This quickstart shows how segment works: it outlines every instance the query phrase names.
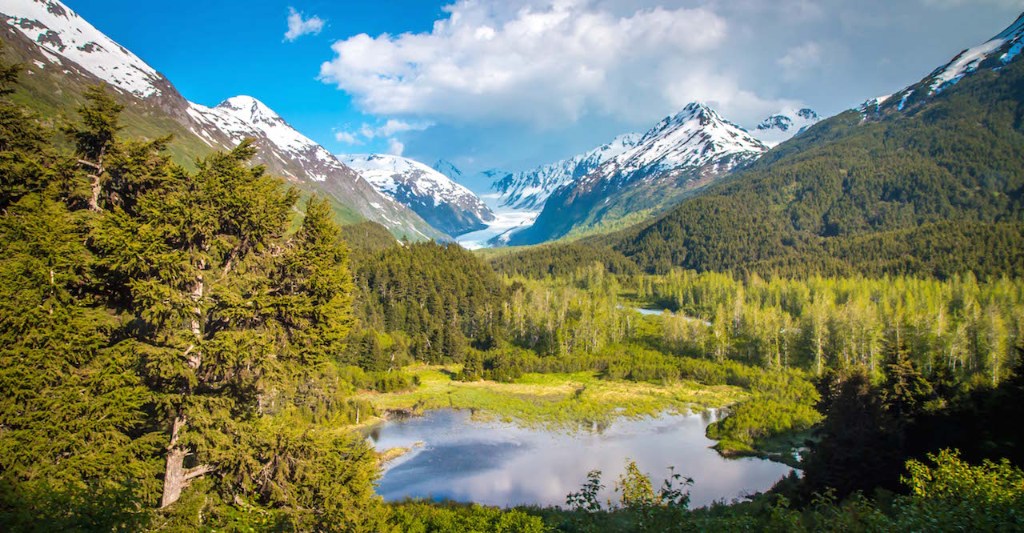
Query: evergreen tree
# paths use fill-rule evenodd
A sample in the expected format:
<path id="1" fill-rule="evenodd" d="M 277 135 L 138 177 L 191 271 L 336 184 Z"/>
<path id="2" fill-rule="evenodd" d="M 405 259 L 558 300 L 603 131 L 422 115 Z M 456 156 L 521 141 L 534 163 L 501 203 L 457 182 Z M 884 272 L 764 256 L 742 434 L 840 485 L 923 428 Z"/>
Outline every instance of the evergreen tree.
<path id="1" fill-rule="evenodd" d="M 100 203 L 108 156 L 116 145 L 116 135 L 122 128 L 119 124 L 119 115 L 123 108 L 106 89 L 104 85 L 88 87 L 84 95 L 88 102 L 79 109 L 81 120 L 80 124 L 65 128 L 65 132 L 75 140 L 78 163 L 85 171 L 89 181 L 90 193 L 88 203 L 90 210 L 97 211 L 101 209 Z"/>

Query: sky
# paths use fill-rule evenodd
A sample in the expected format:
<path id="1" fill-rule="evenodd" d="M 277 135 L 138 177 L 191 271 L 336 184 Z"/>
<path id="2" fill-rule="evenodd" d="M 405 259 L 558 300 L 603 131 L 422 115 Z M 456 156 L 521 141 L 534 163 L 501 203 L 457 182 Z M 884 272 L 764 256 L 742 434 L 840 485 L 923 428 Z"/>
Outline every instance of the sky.
<path id="1" fill-rule="evenodd" d="M 187 99 L 212 106 L 233 95 L 246 94 L 262 100 L 297 129 L 336 153 L 392 152 L 423 161 L 449 160 L 468 174 L 486 169 L 522 170 L 581 153 L 626 132 L 643 131 L 693 101 L 706 102 L 726 118 L 750 129 L 770 114 L 809 106 L 826 117 L 917 81 L 967 47 L 981 43 L 1005 28 L 1024 10 L 1024 0 L 460 0 L 297 0 L 140 2 L 136 0 L 64 0 L 72 9 L 169 78 Z"/>

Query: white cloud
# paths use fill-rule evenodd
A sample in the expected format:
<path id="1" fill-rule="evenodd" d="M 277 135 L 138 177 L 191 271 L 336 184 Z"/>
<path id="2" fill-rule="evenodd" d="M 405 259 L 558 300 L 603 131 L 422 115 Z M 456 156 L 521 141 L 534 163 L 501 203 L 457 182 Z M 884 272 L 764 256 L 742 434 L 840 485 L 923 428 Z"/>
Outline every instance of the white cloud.
<path id="1" fill-rule="evenodd" d="M 593 115 L 636 121 L 677 110 L 692 100 L 763 103 L 765 109 L 777 107 L 778 102 L 767 102 L 742 88 L 715 52 L 729 38 L 727 22 L 707 7 L 671 8 L 656 6 L 625 9 L 615 3 L 596 0 L 533 0 L 515 5 L 497 0 L 461 0 L 445 8 L 449 16 L 435 22 L 430 33 L 383 34 L 376 37 L 361 34 L 333 43 L 335 57 L 321 66 L 320 78 L 348 92 L 364 112 L 380 115 L 423 117 L 445 122 L 486 122 L 502 120 L 540 125 L 560 125 Z"/>
<path id="2" fill-rule="evenodd" d="M 363 144 L 356 134 L 346 131 L 336 131 L 335 134 L 335 139 L 340 142 L 350 145 L 359 145 Z"/>
<path id="3" fill-rule="evenodd" d="M 428 129 L 432 124 L 428 122 L 411 122 L 395 119 L 389 119 L 383 124 L 378 126 L 374 126 L 364 123 L 360 128 L 359 134 L 367 140 L 379 137 L 390 137 L 398 133 L 413 131 L 422 131 Z"/>
<path id="4" fill-rule="evenodd" d="M 396 140 L 394 135 L 406 132 L 421 131 L 429 128 L 434 124 L 427 122 L 411 122 L 395 119 L 389 119 L 382 124 L 375 126 L 364 122 L 357 130 L 340 130 L 335 132 L 335 140 L 350 145 L 361 145 L 378 138 L 388 139 L 389 151 L 393 152 L 397 150 L 399 156 L 404 149 L 404 144 Z"/>
<path id="5" fill-rule="evenodd" d="M 388 141 L 388 153 L 392 155 L 399 156 L 403 154 L 405 147 L 403 143 L 391 137 Z"/>
<path id="6" fill-rule="evenodd" d="M 797 78 L 820 64 L 822 60 L 822 46 L 815 42 L 810 41 L 791 48 L 780 58 L 776 62 L 783 70 L 783 75 L 789 78 Z"/>
<path id="7" fill-rule="evenodd" d="M 317 16 L 313 16 L 304 19 L 302 13 L 297 11 L 292 7 L 289 7 L 289 15 L 287 19 L 288 30 L 284 35 L 285 40 L 291 42 L 304 35 L 311 34 L 318 34 L 322 31 L 325 21 Z"/>

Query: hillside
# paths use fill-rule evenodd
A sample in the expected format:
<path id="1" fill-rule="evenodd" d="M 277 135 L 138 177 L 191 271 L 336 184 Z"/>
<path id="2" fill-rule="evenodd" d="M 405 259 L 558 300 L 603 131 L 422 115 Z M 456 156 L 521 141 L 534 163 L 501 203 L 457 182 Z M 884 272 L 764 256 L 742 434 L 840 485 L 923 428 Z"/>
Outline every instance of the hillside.
<path id="1" fill-rule="evenodd" d="M 605 241 L 649 271 L 662 272 L 675 266 L 701 270 L 747 270 L 769 273 L 803 274 L 808 272 L 884 274 L 909 273 L 944 277 L 969 270 L 983 276 L 1024 273 L 1024 104 L 1024 66 L 1016 58 L 1021 20 L 985 47 L 985 56 L 966 52 L 922 81 L 882 103 L 838 115 L 811 128 L 802 135 L 774 149 L 752 166 L 686 201 L 654 223 L 625 231 Z M 970 68 L 962 66 L 965 54 L 974 60 Z M 959 67 L 953 76 L 944 73 Z"/>

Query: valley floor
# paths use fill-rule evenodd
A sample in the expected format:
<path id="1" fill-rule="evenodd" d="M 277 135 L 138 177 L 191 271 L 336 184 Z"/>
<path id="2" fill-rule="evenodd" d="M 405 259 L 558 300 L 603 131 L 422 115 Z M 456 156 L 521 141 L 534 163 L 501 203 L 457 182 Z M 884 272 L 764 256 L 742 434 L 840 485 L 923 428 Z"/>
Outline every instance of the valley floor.
<path id="1" fill-rule="evenodd" d="M 360 396 L 371 403 L 378 412 L 421 412 L 425 410 L 446 408 L 471 409 L 476 417 L 500 419 L 526 425 L 568 429 L 604 424 L 618 417 L 637 418 L 666 412 L 677 413 L 698 412 L 706 409 L 725 407 L 749 398 L 749 394 L 738 387 L 726 385 L 704 385 L 689 381 L 660 385 L 640 382 L 600 379 L 592 372 L 548 374 L 526 374 L 512 383 L 489 381 L 462 382 L 451 379 L 460 371 L 459 365 L 437 366 L 417 365 L 405 368 L 406 372 L 418 378 L 419 385 L 412 391 L 386 393 L 364 392 Z"/>

